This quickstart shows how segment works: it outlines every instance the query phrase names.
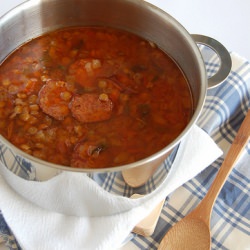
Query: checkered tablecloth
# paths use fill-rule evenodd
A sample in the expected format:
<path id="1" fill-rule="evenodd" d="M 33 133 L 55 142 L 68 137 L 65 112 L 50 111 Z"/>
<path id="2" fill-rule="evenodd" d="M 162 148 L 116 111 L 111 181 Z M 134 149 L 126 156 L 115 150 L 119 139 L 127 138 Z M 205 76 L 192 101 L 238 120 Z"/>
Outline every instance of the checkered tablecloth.
<path id="1" fill-rule="evenodd" d="M 223 84 L 218 87 L 208 91 L 206 100 L 203 111 L 198 121 L 198 125 L 206 131 L 221 148 L 226 153 L 232 142 L 247 111 L 250 107 L 250 63 L 234 53 L 231 53 L 233 68 L 228 78 Z M 229 177 L 216 202 L 214 208 L 211 221 L 212 243 L 212 249 L 250 249 L 250 158 L 250 142 Z M 213 180 L 223 160 L 222 156 L 195 178 L 186 183 L 169 196 L 166 200 L 154 234 L 150 237 L 144 237 L 134 234 L 130 244 L 135 249 L 157 249 L 159 243 L 169 228 L 186 215 L 194 208 L 205 195 Z M 148 193 L 155 189 L 159 184 L 167 173 L 170 168 L 174 158 L 175 152 L 174 152 L 157 171 L 147 184 L 139 188 L 134 189 L 125 185 L 120 173 L 109 173 L 90 175 L 101 186 L 109 192 L 124 196 L 129 196 L 135 193 Z M 20 248 L 4 219 L 0 211 L 0 243 L 4 241 L 7 247 L 12 250 Z M 208 77 L 214 74 L 219 67 L 219 59 L 206 47 L 200 46 L 204 59 L 208 73 Z M 32 166 L 28 165 L 24 162 L 18 162 L 11 167 L 12 171 L 27 179 L 35 179 L 34 172 Z M 4 152 L 1 152 L 1 160 L 4 160 Z"/>

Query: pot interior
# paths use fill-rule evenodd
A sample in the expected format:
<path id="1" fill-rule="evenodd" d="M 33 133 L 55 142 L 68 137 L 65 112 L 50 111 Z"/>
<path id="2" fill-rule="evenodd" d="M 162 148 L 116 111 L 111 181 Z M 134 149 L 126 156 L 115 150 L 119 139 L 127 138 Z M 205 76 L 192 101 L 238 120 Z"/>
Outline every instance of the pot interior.
<path id="1" fill-rule="evenodd" d="M 201 110 L 205 97 L 207 80 L 203 61 L 199 51 L 196 45 L 186 30 L 173 18 L 166 13 L 152 5 L 140 0 L 64 0 L 44 0 L 40 1 L 29 1 L 22 4 L 3 16 L 0 20 L 0 63 L 12 52 L 19 46 L 32 39 L 50 31 L 65 27 L 82 26 L 106 26 L 125 30 L 137 34 L 145 39 L 153 42 L 173 59 L 181 69 L 186 77 L 192 92 L 194 108 L 194 114 L 188 126 L 177 139 L 163 150 L 147 161 L 148 164 L 156 159 L 163 158 L 180 140 L 196 121 Z M 142 161 L 141 165 L 146 163 Z"/>

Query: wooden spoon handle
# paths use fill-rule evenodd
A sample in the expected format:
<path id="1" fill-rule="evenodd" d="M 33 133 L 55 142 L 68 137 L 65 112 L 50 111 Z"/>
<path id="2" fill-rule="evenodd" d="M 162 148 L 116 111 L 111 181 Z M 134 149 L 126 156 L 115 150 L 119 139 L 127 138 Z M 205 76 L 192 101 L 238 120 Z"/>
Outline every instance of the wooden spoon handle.
<path id="1" fill-rule="evenodd" d="M 208 192 L 203 200 L 199 205 L 197 208 L 203 215 L 205 212 L 208 217 L 206 218 L 210 220 L 210 215 L 215 201 L 223 186 L 230 173 L 239 157 L 241 153 L 244 149 L 250 137 L 250 110 L 248 110 L 248 112 L 242 123 L 238 132 L 220 168 L 215 179 L 212 184 Z"/>

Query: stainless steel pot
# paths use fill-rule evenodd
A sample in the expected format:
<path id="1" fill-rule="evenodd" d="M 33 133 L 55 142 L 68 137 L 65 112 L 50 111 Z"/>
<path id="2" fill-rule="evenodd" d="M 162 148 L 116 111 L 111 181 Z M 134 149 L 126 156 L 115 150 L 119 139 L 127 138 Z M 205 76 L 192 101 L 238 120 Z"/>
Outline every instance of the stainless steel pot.
<path id="1" fill-rule="evenodd" d="M 11 148 L 14 153 L 23 157 L 31 162 L 38 169 L 36 170 L 47 168 L 58 171 L 97 172 L 118 171 L 131 169 L 136 167 L 145 169 L 146 168 L 154 169 L 164 161 L 171 151 L 184 137 L 196 122 L 202 109 L 206 94 L 208 82 L 204 63 L 200 52 L 194 39 L 201 43 L 213 43 L 209 46 L 216 50 L 222 50 L 221 61 L 223 62 L 218 74 L 210 80 L 213 85 L 224 80 L 230 71 L 231 65 L 230 57 L 225 49 L 221 44 L 217 44 L 215 40 L 197 35 L 193 37 L 172 17 L 160 9 L 141 0 L 35 0 L 31 0 L 20 5 L 9 12 L 0 19 L 0 62 L 4 60 L 12 51 L 27 41 L 42 34 L 59 28 L 73 26 L 94 25 L 109 26 L 125 30 L 136 34 L 155 43 L 164 51 L 173 58 L 183 71 L 190 85 L 193 96 L 194 106 L 194 113 L 192 118 L 188 125 L 179 136 L 175 140 L 160 151 L 153 155 L 142 160 L 126 165 L 102 169 L 78 169 L 52 164 L 33 157 L 19 150 L 2 137 L 0 139 L 7 147 Z"/>

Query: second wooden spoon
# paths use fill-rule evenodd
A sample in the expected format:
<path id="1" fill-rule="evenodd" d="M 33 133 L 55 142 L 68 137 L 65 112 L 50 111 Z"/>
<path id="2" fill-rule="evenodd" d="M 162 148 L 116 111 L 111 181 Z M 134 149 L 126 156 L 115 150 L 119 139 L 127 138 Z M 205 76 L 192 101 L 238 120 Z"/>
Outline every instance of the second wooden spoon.
<path id="1" fill-rule="evenodd" d="M 245 147 L 249 139 L 250 135 L 250 110 L 249 110 L 235 138 L 219 171 L 207 194 L 200 204 L 188 215 L 169 230 L 162 240 L 158 249 L 159 250 L 163 250 L 172 249 L 176 250 L 191 249 L 193 250 L 198 249 L 207 250 L 211 248 L 210 223 L 210 219 L 213 206 L 215 201 L 234 165 L 238 159 L 241 153 Z"/>

